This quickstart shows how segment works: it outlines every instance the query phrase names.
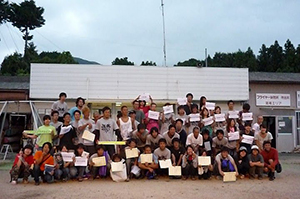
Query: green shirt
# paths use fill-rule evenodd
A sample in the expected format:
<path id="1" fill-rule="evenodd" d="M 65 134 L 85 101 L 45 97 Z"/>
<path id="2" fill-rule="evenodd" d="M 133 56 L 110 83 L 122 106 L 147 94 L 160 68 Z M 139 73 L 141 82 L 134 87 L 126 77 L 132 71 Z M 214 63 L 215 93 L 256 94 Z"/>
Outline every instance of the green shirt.
<path id="1" fill-rule="evenodd" d="M 34 135 L 38 136 L 37 140 L 37 144 L 39 147 L 43 147 L 41 146 L 46 142 L 50 142 L 52 145 L 52 137 L 51 133 L 52 131 L 54 132 L 54 136 L 58 134 L 57 133 L 55 127 L 51 126 L 47 126 L 43 125 L 44 126 L 40 126 Z"/>

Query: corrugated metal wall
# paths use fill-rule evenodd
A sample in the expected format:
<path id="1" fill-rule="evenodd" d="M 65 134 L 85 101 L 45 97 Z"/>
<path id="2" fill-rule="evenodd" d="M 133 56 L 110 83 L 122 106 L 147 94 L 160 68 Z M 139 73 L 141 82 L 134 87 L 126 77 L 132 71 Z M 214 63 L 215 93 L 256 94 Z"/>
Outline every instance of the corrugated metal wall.
<path id="1" fill-rule="evenodd" d="M 244 101 L 249 99 L 248 69 L 226 68 L 210 68 L 182 67 L 170 67 L 140 66 L 113 66 L 91 65 L 46 64 L 31 64 L 30 87 L 30 98 L 39 99 L 56 99 L 61 91 L 67 92 L 68 98 L 76 98 L 80 96 L 90 99 L 101 99 L 122 100 L 133 99 L 138 95 L 145 92 L 151 94 L 154 99 L 167 100 L 175 100 L 180 97 L 185 97 L 186 93 L 190 92 L 194 94 L 194 99 L 198 99 L 204 94 L 210 101 L 222 101 L 231 99 L 238 101 Z"/>

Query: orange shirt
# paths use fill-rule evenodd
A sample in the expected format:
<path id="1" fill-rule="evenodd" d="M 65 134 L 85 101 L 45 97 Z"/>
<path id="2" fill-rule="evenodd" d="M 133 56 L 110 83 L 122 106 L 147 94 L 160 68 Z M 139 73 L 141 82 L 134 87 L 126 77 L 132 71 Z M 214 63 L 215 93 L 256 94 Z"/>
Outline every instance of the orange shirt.
<path id="1" fill-rule="evenodd" d="M 53 157 L 49 154 L 47 156 L 43 158 L 42 162 L 43 162 L 40 166 L 40 170 L 43 171 L 45 170 L 45 164 L 54 165 L 54 161 Z M 42 155 L 42 151 L 37 151 L 34 156 L 34 160 L 38 160 Z M 47 158 L 49 159 L 46 159 Z"/>

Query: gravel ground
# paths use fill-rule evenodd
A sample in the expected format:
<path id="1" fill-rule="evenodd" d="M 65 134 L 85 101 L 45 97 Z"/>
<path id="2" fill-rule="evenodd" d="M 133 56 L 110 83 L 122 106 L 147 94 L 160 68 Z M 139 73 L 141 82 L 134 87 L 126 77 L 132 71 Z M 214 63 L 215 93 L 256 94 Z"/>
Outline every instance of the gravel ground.
<path id="1" fill-rule="evenodd" d="M 31 179 L 29 184 L 24 185 L 21 183 L 12 186 L 9 182 L 10 178 L 7 170 L 8 166 L 0 162 L 0 199 L 10 199 L 41 198 L 46 199 L 51 198 L 56 199 L 96 198 L 173 198 L 203 198 L 207 199 L 212 198 L 214 199 L 219 198 L 244 198 L 244 199 L 257 197 L 262 198 L 285 198 L 289 199 L 296 198 L 300 198 L 300 154 L 281 154 L 280 158 L 283 168 L 282 173 L 278 174 L 275 180 L 271 182 L 266 176 L 263 180 L 253 180 L 245 179 L 230 183 L 224 183 L 220 180 L 213 179 L 205 181 L 201 180 L 193 181 L 189 179 L 185 181 L 178 179 L 169 179 L 166 177 L 161 177 L 157 180 L 132 180 L 129 182 L 124 182 L 116 183 L 109 179 L 88 180 L 80 183 L 76 181 L 62 182 L 51 184 L 42 184 L 36 187 Z"/>

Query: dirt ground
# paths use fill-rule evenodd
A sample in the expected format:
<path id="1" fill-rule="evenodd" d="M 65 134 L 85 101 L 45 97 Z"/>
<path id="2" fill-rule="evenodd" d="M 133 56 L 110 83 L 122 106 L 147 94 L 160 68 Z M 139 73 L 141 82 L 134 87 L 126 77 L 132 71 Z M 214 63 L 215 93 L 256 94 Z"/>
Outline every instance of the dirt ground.
<path id="1" fill-rule="evenodd" d="M 201 180 L 193 181 L 189 179 L 185 181 L 178 179 L 159 178 L 158 180 L 132 180 L 129 182 L 124 182 L 116 183 L 109 179 L 88 180 L 80 183 L 76 181 L 62 182 L 51 184 L 42 184 L 36 187 L 31 179 L 29 184 L 24 185 L 21 183 L 12 186 L 9 182 L 10 178 L 8 172 L 9 165 L 4 166 L 0 161 L 0 199 L 19 199 L 34 198 L 57 199 L 72 198 L 72 199 L 83 198 L 170 198 L 174 199 L 179 198 L 203 198 L 207 199 L 212 198 L 229 198 L 233 199 L 237 198 L 252 199 L 256 197 L 263 198 L 285 198 L 290 199 L 295 198 L 300 199 L 300 154 L 281 154 L 280 158 L 283 168 L 282 173 L 278 174 L 274 181 L 269 181 L 267 177 L 260 181 L 256 180 L 243 179 L 232 183 L 224 183 L 220 180 L 213 179 L 205 181 Z"/>

